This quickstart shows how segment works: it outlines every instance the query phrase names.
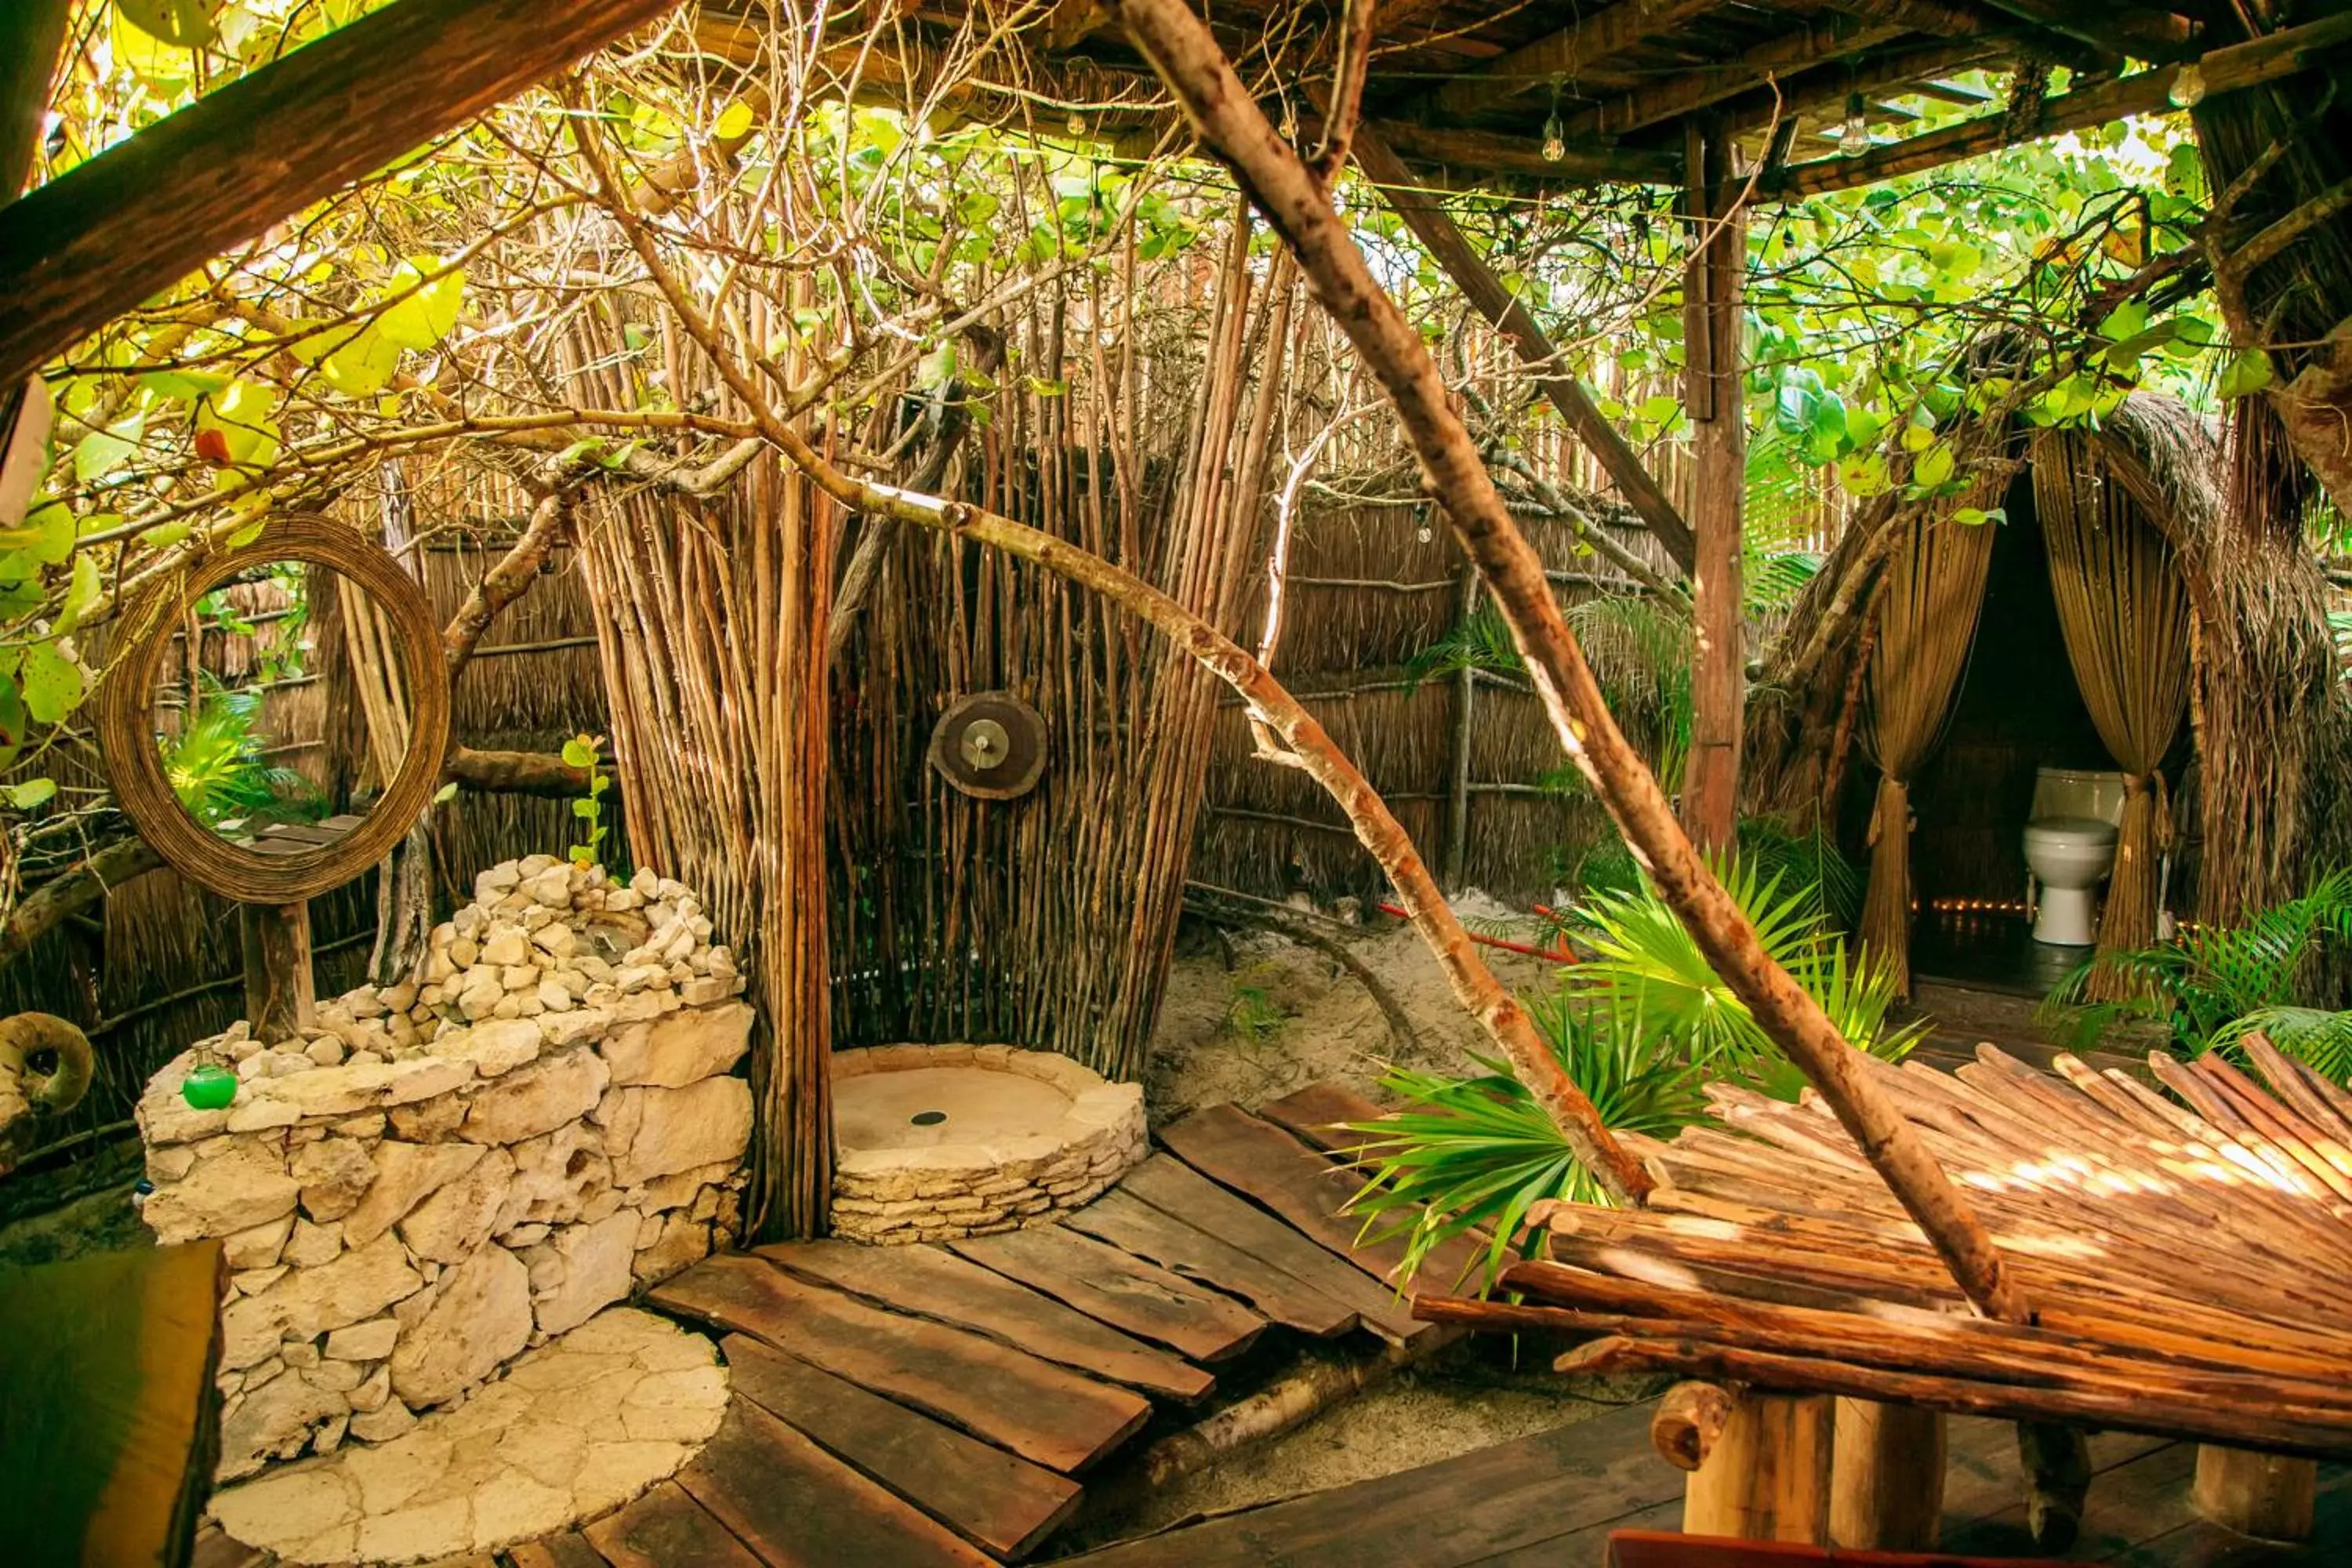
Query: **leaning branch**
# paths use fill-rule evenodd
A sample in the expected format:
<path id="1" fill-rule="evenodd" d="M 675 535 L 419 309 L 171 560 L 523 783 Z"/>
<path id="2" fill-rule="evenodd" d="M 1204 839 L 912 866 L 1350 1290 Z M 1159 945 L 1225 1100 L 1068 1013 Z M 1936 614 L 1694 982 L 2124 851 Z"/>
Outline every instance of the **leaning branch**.
<path id="1" fill-rule="evenodd" d="M 761 436 L 800 471 L 846 510 L 948 533 L 1028 561 L 1129 609 L 1241 695 L 1251 714 L 1288 748 L 1277 760 L 1298 767 L 1331 795 L 1397 891 L 1400 903 L 1432 950 L 1462 1004 L 1485 1027 L 1586 1169 L 1619 1201 L 1640 1201 L 1654 1182 L 1613 1135 L 1536 1029 L 1526 1011 L 1478 956 L 1470 935 L 1447 904 L 1402 824 L 1308 711 L 1244 649 L 1203 619 L 1142 579 L 1066 541 L 981 509 L 853 478 L 828 461 L 782 417 L 659 251 L 637 213 L 626 203 L 593 121 L 575 115 L 572 128 L 606 205 L 688 337 L 709 356 L 719 374 L 752 414 Z"/>
<path id="2" fill-rule="evenodd" d="M 1108 0 L 1133 41 L 1182 104 L 1202 141 L 1222 157 L 1297 258 L 1320 300 L 1391 396 L 1423 468 L 1425 487 L 1440 502 L 1506 617 L 1563 744 L 1712 965 L 1818 1089 L 1979 1310 L 2000 1320 L 2027 1321 L 2029 1307 L 1984 1228 L 1820 1006 L 1764 950 L 1754 929 L 1683 833 L 1655 779 L 1619 730 L 1549 588 L 1541 560 L 1510 518 L 1421 337 L 1374 279 L 1327 193 L 1266 120 L 1203 26 L 1180 0 Z"/>

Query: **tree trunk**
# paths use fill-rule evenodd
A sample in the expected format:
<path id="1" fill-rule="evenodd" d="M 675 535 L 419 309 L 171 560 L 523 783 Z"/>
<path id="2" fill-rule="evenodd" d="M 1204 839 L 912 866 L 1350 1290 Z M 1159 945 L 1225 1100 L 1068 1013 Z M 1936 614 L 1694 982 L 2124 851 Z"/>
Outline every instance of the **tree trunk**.
<path id="1" fill-rule="evenodd" d="M 1940 1536 L 1947 1448 L 1945 1415 L 1931 1410 L 1841 1397 L 1836 1402 L 1827 1544 L 1845 1548 L 1925 1552 L 1935 1550 Z"/>
<path id="2" fill-rule="evenodd" d="M 1742 621 L 1742 533 L 1745 480 L 1744 378 L 1741 363 L 1741 293 L 1746 258 L 1746 214 L 1735 184 L 1731 144 L 1719 130 L 1693 128 L 1687 138 L 1692 258 L 1685 274 L 1685 414 L 1692 426 L 1693 489 L 1691 502 L 1695 639 L 1690 746 L 1682 795 L 1683 826 L 1701 851 L 1722 853 L 1734 843 L 1744 713 L 1745 664 Z"/>
<path id="3" fill-rule="evenodd" d="M 1824 1539 L 1830 1478 L 1832 1401 L 1827 1396 L 1747 1393 L 1738 1395 L 1708 1457 L 1686 1480 L 1682 1530 L 1687 1534 L 1771 1542 L 1821 1542 Z"/>

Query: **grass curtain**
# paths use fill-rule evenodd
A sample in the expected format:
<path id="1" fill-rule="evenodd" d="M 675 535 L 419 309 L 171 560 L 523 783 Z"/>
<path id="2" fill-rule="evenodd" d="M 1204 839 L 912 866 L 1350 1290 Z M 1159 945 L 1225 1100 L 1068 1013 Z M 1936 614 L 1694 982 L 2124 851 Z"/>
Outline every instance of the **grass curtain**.
<path id="1" fill-rule="evenodd" d="M 1865 744 L 1882 774 L 1871 826 L 1871 865 L 1859 935 L 1866 951 L 1894 973 L 1906 995 L 1909 990 L 1908 943 L 1913 899 L 1909 857 L 1909 784 L 1938 739 L 1968 656 L 1980 610 L 1993 539 L 1991 525 L 1958 523 L 1942 509 L 1915 520 L 1888 563 L 1877 591 L 1878 637 L 1869 672 Z"/>
<path id="2" fill-rule="evenodd" d="M 2158 910 L 2158 858 L 2170 842 L 2169 811 L 2159 765 L 2186 712 L 2190 673 L 2189 599 L 2168 541 L 2143 516 L 2126 490 L 2076 437 L 2045 432 L 2035 437 L 2032 465 L 2036 505 L 2047 543 L 2053 587 L 2071 667 L 2101 738 L 2127 777 L 2127 796 L 2119 829 L 2116 861 L 2098 931 L 2096 956 L 2147 945 L 2156 938 Z M 2091 978 L 2091 994 L 2112 1000 L 2130 984 L 2100 967 Z"/>

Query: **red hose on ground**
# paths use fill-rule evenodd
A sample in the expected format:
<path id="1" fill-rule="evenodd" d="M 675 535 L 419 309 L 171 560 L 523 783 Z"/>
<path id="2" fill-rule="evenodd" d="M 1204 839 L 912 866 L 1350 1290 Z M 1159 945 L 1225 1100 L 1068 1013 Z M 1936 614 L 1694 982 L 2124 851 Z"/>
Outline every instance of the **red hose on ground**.
<path id="1" fill-rule="evenodd" d="M 1559 938 L 1557 946 L 1550 949 L 1539 949 L 1531 945 L 1471 931 L 1466 933 L 1474 942 L 1508 952 L 1564 963 L 1575 963 L 1575 956 L 1567 945 L 1564 935 Z M 1409 912 L 1393 903 L 1382 902 L 1374 906 L 1381 912 L 1399 919 L 1410 919 Z M 1535 906 L 1537 913 L 1549 916 L 1554 912 L 1543 906 Z"/>

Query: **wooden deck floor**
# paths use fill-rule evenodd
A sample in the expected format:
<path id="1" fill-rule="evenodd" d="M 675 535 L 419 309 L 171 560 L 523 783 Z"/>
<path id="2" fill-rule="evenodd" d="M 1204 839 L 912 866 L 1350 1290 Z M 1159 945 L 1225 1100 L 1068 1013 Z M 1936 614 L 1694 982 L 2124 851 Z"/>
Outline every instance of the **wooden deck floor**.
<path id="1" fill-rule="evenodd" d="M 583 1529 L 464 1562 L 466 1568 L 969 1568 L 1052 1557 L 1054 1533 L 1081 1508 L 1087 1489 L 1118 1475 L 1150 1442 L 1292 1363 L 1307 1340 L 1433 1350 L 1456 1331 L 1413 1321 L 1385 1283 L 1397 1247 L 1355 1247 L 1356 1223 L 1337 1214 L 1357 1180 L 1334 1163 L 1332 1121 L 1370 1109 L 1326 1085 L 1248 1114 L 1228 1106 L 1206 1110 L 1160 1131 L 1164 1148 L 1064 1226 L 966 1241 L 887 1248 L 799 1243 L 710 1258 L 651 1292 L 649 1304 L 720 1334 L 734 1395 L 720 1434 L 672 1481 Z M 1116 1568 L 1272 1563 L 1359 1568 L 1434 1568 L 1472 1563 L 1597 1563 L 1609 1528 L 1675 1528 L 1682 1481 L 1648 1447 L 1645 1410 L 1636 1408 L 1417 1470 L 1199 1523 L 1073 1559 Z M 2322 1510 L 2326 1546 L 2301 1554 L 2261 1554 L 2189 1515 L 2187 1448 L 2116 1436 L 2094 1444 L 2103 1466 L 2082 1557 L 2148 1568 L 2265 1563 L 2352 1563 L 2352 1510 L 2343 1473 L 2328 1471 Z M 2027 1551 L 2007 1427 L 1958 1422 L 1953 1443 L 1947 1548 L 2021 1555 Z M 265 1560 L 211 1531 L 198 1568 L 257 1568 Z"/>
<path id="2" fill-rule="evenodd" d="M 1064 1561 L 1094 1568 L 1600 1568 L 1608 1532 L 1619 1529 L 1676 1530 L 1681 1516 L 1681 1477 L 1653 1454 L 1646 1436 L 1650 1409 L 1643 1405 L 1411 1471 L 1189 1525 Z M 2287 1549 L 2248 1541 L 2197 1519 L 2189 1500 L 2193 1447 L 2126 1435 L 2103 1435 L 2091 1442 L 2096 1471 L 2082 1538 L 2067 1559 L 2138 1568 L 2334 1568 L 2352 1562 L 2352 1468 L 2323 1467 L 2317 1537 L 2307 1546 Z M 1951 1425 L 1943 1551 L 1996 1557 L 2037 1555 L 2025 1530 L 2011 1427 L 1993 1421 L 1955 1420 Z"/>

